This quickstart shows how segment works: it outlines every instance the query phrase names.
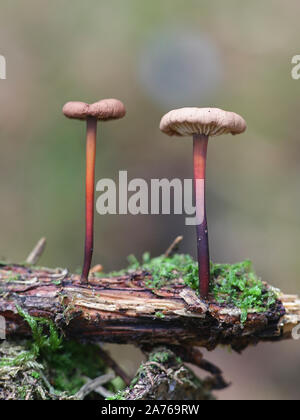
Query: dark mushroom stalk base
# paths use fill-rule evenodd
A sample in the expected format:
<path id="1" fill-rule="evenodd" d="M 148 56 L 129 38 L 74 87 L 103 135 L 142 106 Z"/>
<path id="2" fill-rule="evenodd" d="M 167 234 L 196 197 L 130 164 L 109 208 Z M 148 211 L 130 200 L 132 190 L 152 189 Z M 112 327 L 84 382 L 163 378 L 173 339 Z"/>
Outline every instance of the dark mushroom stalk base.
<path id="1" fill-rule="evenodd" d="M 90 116 L 87 120 L 87 128 L 86 151 L 86 222 L 85 247 L 83 269 L 81 279 L 81 283 L 88 283 L 88 277 L 92 261 L 94 242 L 94 219 L 95 185 L 95 165 L 96 151 L 97 129 L 97 119 Z"/>
<path id="2" fill-rule="evenodd" d="M 194 147 L 193 151 L 194 159 L 194 177 L 195 189 L 197 224 L 197 245 L 198 253 L 199 275 L 199 290 L 202 298 L 208 298 L 210 283 L 210 258 L 209 247 L 208 230 L 206 210 L 206 167 L 208 143 L 209 137 L 204 135 L 193 135 Z"/>

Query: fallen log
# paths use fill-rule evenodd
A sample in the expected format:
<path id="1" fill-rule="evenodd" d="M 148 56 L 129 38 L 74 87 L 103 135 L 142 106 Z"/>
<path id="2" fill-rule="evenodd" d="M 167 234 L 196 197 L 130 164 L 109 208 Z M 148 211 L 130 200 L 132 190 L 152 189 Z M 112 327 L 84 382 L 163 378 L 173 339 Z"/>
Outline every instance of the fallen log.
<path id="1" fill-rule="evenodd" d="M 81 285 L 79 276 L 60 269 L 35 268 L 27 265 L 3 264 L 0 268 L 0 316 L 5 317 L 7 337 L 30 335 L 30 328 L 19 313 L 18 306 L 32 316 L 52 320 L 66 337 L 82 340 L 124 344 L 134 344 L 140 347 L 149 348 L 159 345 L 182 347 L 198 346 L 212 350 L 219 345 L 227 345 L 240 352 L 249 345 L 265 341 L 277 341 L 292 338 L 292 332 L 300 323 L 300 302 L 299 297 L 280 293 L 279 298 L 269 311 L 262 313 L 250 312 L 245 323 L 241 323 L 241 315 L 238 309 L 219 304 L 213 300 L 206 302 L 201 300 L 194 291 L 184 285 L 180 278 L 173 281 L 167 286 L 156 291 L 148 286 L 150 274 L 142 271 L 131 272 L 122 276 L 104 278 L 92 277 L 89 285 Z"/>

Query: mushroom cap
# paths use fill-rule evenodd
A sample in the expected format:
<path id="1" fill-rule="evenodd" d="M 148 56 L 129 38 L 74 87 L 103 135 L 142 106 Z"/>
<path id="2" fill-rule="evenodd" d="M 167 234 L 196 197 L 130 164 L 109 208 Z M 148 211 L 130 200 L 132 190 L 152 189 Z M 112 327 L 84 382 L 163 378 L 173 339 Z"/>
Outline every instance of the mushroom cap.
<path id="1" fill-rule="evenodd" d="M 165 115 L 162 119 L 160 125 L 161 131 L 170 136 L 178 136 L 182 137 L 187 136 L 191 136 L 196 134 L 201 135 L 212 136 L 212 137 L 230 133 L 234 135 L 240 134 L 246 131 L 247 126 L 245 121 L 242 117 L 235 113 L 225 111 L 215 108 L 184 108 L 182 109 L 174 110 Z"/>
<path id="2" fill-rule="evenodd" d="M 126 114 L 126 110 L 124 105 L 121 101 L 114 99 L 105 99 L 107 100 L 102 100 L 93 104 L 89 104 L 82 102 L 69 102 L 64 105 L 63 110 L 63 114 L 67 117 L 72 119 L 85 120 L 90 117 L 98 118 L 98 120 L 105 121 L 114 120 L 123 118 Z"/>

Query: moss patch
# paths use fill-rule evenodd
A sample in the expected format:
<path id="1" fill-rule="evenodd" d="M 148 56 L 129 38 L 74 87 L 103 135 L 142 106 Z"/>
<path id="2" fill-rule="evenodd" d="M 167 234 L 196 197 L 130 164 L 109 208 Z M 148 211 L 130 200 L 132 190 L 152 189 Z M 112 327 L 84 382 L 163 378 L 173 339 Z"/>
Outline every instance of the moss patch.
<path id="1" fill-rule="evenodd" d="M 155 313 L 155 318 L 160 319 L 164 319 L 165 317 L 165 315 L 161 312 L 159 311 Z"/>
<path id="2" fill-rule="evenodd" d="M 265 312 L 272 308 L 276 301 L 277 297 L 274 291 L 267 288 L 254 272 L 251 261 L 243 261 L 245 262 L 234 264 L 211 264 L 211 277 L 210 292 L 212 297 L 220 304 L 240 309 L 242 313 L 240 321 L 244 324 L 250 311 Z M 190 255 L 178 254 L 168 258 L 162 256 L 151 259 L 149 253 L 145 253 L 141 264 L 134 255 L 129 257 L 129 261 L 130 265 L 127 269 L 117 273 L 111 273 L 110 276 L 120 275 L 124 275 L 129 272 L 137 270 L 141 270 L 147 274 L 149 274 L 149 278 L 145 281 L 146 286 L 152 289 L 160 289 L 164 287 L 172 287 L 172 281 L 179 280 L 198 293 L 199 288 L 198 269 L 198 264 Z M 159 312 L 155 316 L 160 317 Z"/>
<path id="3" fill-rule="evenodd" d="M 85 383 L 87 378 L 93 379 L 104 374 L 106 369 L 104 364 L 100 358 L 99 359 L 98 347 L 93 345 L 84 345 L 77 342 L 69 341 L 63 341 L 62 345 L 60 350 L 54 353 L 49 354 L 46 364 L 50 379 L 55 389 L 61 392 L 67 392 L 68 395 L 75 395 Z"/>
<path id="4" fill-rule="evenodd" d="M 83 344 L 65 339 L 61 336 L 52 322 L 48 320 L 33 317 L 18 307 L 19 314 L 24 318 L 31 328 L 33 340 L 25 342 L 26 351 L 20 353 L 17 357 L 8 359 L 2 358 L 0 362 L 0 366 L 5 366 L 9 365 L 13 367 L 23 365 L 29 362 L 33 362 L 37 363 L 43 367 L 44 372 L 58 396 L 62 393 L 68 396 L 76 394 L 82 386 L 86 383 L 88 379 L 94 379 L 104 374 L 107 370 L 105 365 L 99 356 L 99 351 L 98 346 L 91 344 Z M 115 392 L 119 389 L 115 383 L 110 383 L 109 388 Z"/>
<path id="5" fill-rule="evenodd" d="M 126 400 L 126 393 L 127 395 L 126 391 L 118 391 L 116 394 L 110 397 L 106 398 L 106 400 Z"/>
<path id="6" fill-rule="evenodd" d="M 253 310 L 256 312 L 266 312 L 275 304 L 277 297 L 274 291 L 267 288 L 257 276 L 254 272 L 251 261 L 245 261 L 245 262 L 233 265 L 223 264 L 213 264 L 211 272 L 212 280 L 212 285 L 211 289 L 218 303 L 223 304 L 231 305 L 240 309 L 242 313 L 241 318 L 242 323 L 246 322 L 249 311 Z"/>
<path id="7" fill-rule="evenodd" d="M 167 363 L 172 355 L 170 351 L 158 351 L 151 353 L 149 357 L 149 361 L 163 364 Z"/>

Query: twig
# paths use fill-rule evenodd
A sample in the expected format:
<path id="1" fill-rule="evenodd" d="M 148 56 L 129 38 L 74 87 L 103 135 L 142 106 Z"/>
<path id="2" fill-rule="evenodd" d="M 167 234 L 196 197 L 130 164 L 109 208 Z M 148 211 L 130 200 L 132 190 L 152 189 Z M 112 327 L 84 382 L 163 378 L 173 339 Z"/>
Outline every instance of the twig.
<path id="1" fill-rule="evenodd" d="M 75 399 L 82 400 L 93 391 L 98 391 L 99 387 L 109 382 L 115 378 L 114 374 L 110 373 L 97 378 L 88 382 L 78 391 L 74 397 Z"/>
<path id="2" fill-rule="evenodd" d="M 211 381 L 212 389 L 217 390 L 221 390 L 225 389 L 231 385 L 226 382 L 223 376 L 223 373 L 220 368 L 219 368 L 210 362 L 204 359 L 202 353 L 198 348 L 194 347 L 189 348 L 181 347 L 173 350 L 181 357 L 184 362 L 192 364 L 209 373 L 213 376 L 207 381 Z"/>
<path id="3" fill-rule="evenodd" d="M 98 388 L 94 390 L 97 393 L 106 399 L 107 398 L 113 397 L 114 394 L 106 389 L 105 387 L 101 386 L 98 387 Z"/>
<path id="4" fill-rule="evenodd" d="M 34 248 L 27 258 L 26 263 L 32 265 L 36 265 L 39 260 L 44 252 L 46 245 L 46 238 L 41 238 Z"/>
<path id="5" fill-rule="evenodd" d="M 212 374 L 212 378 L 211 379 L 213 383 L 212 389 L 215 390 L 223 390 L 229 387 L 231 384 L 227 382 L 226 381 L 223 376 L 223 372 L 216 366 L 210 362 L 206 360 L 203 359 L 199 365 L 198 366 L 203 370 Z"/>
<path id="6" fill-rule="evenodd" d="M 161 364 L 157 362 L 153 361 L 147 361 L 149 362 L 145 363 L 145 366 L 154 366 L 160 369 L 160 370 L 168 375 L 168 372 L 166 368 Z"/>
<path id="7" fill-rule="evenodd" d="M 123 370 L 111 357 L 103 348 L 99 347 L 100 356 L 103 361 L 115 372 L 115 374 L 121 378 L 128 387 L 131 383 L 131 380 Z"/>
<path id="8" fill-rule="evenodd" d="M 165 253 L 165 257 L 167 257 L 167 258 L 171 256 L 178 250 L 179 246 L 179 245 L 183 240 L 183 236 L 178 236 L 173 242 L 170 246 Z"/>
<path id="9" fill-rule="evenodd" d="M 38 372 L 41 378 L 48 389 L 50 394 L 53 396 L 57 396 L 57 395 L 54 388 L 53 388 L 49 382 L 46 377 L 41 370 L 40 368 L 38 371 Z"/>

